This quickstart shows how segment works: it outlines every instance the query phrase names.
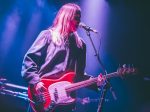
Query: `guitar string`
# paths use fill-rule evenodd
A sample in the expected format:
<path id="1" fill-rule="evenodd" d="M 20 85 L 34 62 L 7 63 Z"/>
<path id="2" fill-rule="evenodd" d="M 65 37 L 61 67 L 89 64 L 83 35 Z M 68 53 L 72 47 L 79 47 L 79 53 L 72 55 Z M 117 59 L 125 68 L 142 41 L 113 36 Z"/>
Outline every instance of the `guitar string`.
<path id="1" fill-rule="evenodd" d="M 76 86 L 68 88 L 65 89 L 70 90 L 77 88 L 79 88 L 77 87 L 81 85 L 76 85 Z M 47 92 L 44 92 L 40 93 L 46 96 L 50 96 L 51 95 Z M 60 91 L 64 89 L 59 89 L 59 91 Z M 95 81 L 96 80 L 92 81 L 95 82 Z"/>
<path id="2" fill-rule="evenodd" d="M 50 94 L 47 92 L 43 92 L 40 94 L 43 94 L 45 99 L 50 99 Z M 68 88 L 65 89 L 70 90 L 77 88 L 79 88 L 77 87 L 81 85 L 76 85 L 76 86 Z M 95 80 L 94 78 L 93 83 L 97 81 Z M 59 89 L 59 91 L 63 90 L 64 89 Z M 85 83 L 85 85 L 86 85 L 86 84 Z"/>
<path id="3" fill-rule="evenodd" d="M 47 92 L 43 92 L 40 94 L 43 94 L 45 99 L 50 99 L 50 94 Z M 78 88 L 79 85 L 76 85 L 76 86 L 68 88 L 65 89 L 70 90 L 77 88 Z M 60 91 L 64 89 L 59 89 Z M 96 80 L 92 81 L 95 82 L 95 81 Z"/>
<path id="4" fill-rule="evenodd" d="M 43 92 L 40 94 L 43 94 L 45 99 L 48 100 L 46 99 L 50 99 L 50 94 L 47 92 Z M 76 86 L 68 88 L 65 89 L 69 90 L 74 89 L 78 87 L 80 85 L 76 85 Z M 113 75 L 116 76 L 116 74 Z M 94 80 L 94 82 L 95 82 L 95 81 Z M 60 88 L 60 90 L 61 90 L 61 89 Z"/>
<path id="5" fill-rule="evenodd" d="M 68 91 L 74 89 L 78 88 L 80 85 L 76 85 L 76 86 L 68 88 L 65 89 L 68 90 Z M 46 95 L 49 96 L 51 95 L 47 92 L 43 92 L 40 94 L 44 94 L 46 97 Z M 94 79 L 92 83 L 95 83 L 96 81 Z M 64 89 L 59 89 L 59 91 L 63 90 Z M 85 85 L 86 85 L 86 84 L 85 83 Z"/>

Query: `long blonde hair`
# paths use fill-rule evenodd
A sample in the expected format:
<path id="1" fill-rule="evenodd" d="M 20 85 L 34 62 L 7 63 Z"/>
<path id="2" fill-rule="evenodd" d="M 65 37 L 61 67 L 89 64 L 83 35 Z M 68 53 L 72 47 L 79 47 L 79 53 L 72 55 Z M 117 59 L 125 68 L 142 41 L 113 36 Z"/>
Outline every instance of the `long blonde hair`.
<path id="1" fill-rule="evenodd" d="M 54 18 L 53 24 L 51 28 L 53 30 L 54 28 L 54 31 L 55 31 L 56 28 L 60 27 L 61 30 L 59 31 L 61 32 L 54 32 L 52 31 L 52 38 L 53 42 L 57 44 L 57 45 L 61 45 L 62 43 L 63 38 L 64 38 L 69 35 L 70 21 L 72 21 L 74 18 L 74 16 L 77 11 L 81 11 L 80 7 L 76 4 L 72 3 L 68 3 L 68 4 L 63 5 L 58 12 L 55 19 Z M 78 46 L 82 46 L 81 43 L 81 39 L 80 41 L 78 34 L 77 36 L 77 32 L 75 32 L 76 42 Z"/>

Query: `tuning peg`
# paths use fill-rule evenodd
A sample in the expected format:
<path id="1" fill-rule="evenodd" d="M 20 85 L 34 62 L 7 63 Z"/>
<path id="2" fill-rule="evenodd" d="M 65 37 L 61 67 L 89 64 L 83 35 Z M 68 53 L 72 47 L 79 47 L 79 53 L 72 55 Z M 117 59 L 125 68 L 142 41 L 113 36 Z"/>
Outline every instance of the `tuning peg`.
<path id="1" fill-rule="evenodd" d="M 134 67 L 133 64 L 129 64 L 128 67 L 127 73 L 129 74 L 133 72 L 134 71 Z"/>
<path id="2" fill-rule="evenodd" d="M 120 63 L 118 68 L 117 71 L 117 72 L 122 79 L 123 79 L 122 72 L 123 74 L 123 65 L 122 67 Z"/>
<path id="3" fill-rule="evenodd" d="M 123 64 L 123 66 L 121 67 L 126 68 L 127 66 L 127 64 Z"/>
<path id="4" fill-rule="evenodd" d="M 137 73 L 137 69 L 135 68 L 133 64 L 130 64 L 129 69 L 129 73 L 133 74 Z"/>
<path id="5" fill-rule="evenodd" d="M 122 68 L 120 64 L 119 65 L 117 69 L 117 72 L 120 73 L 121 69 Z"/>
<path id="6" fill-rule="evenodd" d="M 128 68 L 131 68 L 131 64 L 128 64 Z"/>

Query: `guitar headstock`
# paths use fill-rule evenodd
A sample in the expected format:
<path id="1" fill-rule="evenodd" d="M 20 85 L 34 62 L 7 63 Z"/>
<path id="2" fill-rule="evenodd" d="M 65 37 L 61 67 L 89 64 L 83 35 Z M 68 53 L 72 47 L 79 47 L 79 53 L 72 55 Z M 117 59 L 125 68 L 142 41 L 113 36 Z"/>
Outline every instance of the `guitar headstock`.
<path id="1" fill-rule="evenodd" d="M 123 75 L 132 74 L 130 75 L 135 74 L 137 73 L 137 69 L 132 65 L 134 64 L 130 65 L 125 64 L 123 65 L 118 67 L 117 71 L 120 76 L 125 76 Z"/>

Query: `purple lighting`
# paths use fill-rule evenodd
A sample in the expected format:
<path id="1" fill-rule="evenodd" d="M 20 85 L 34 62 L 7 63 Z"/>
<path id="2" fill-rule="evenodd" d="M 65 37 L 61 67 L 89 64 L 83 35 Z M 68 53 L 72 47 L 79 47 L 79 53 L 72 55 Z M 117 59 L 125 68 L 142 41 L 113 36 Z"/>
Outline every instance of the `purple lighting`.
<path id="1" fill-rule="evenodd" d="M 104 39 L 106 35 L 107 30 L 106 26 L 108 16 L 109 8 L 107 2 L 104 0 L 93 0 L 95 1 L 89 0 L 83 0 L 81 4 L 82 8 L 82 19 L 81 21 L 85 22 L 84 23 L 97 30 L 99 33 L 98 35 L 94 34 L 91 31 L 91 36 L 96 48 L 98 52 L 100 52 L 100 56 L 102 59 L 103 62 L 104 53 L 105 49 L 104 44 L 105 46 L 105 39 Z M 89 72 L 94 73 L 94 71 L 96 71 L 96 75 L 99 71 L 101 70 L 99 70 L 100 66 L 97 60 L 97 57 L 94 56 L 95 54 L 92 46 L 89 39 L 84 31 L 81 34 L 81 35 L 84 39 L 87 44 L 87 60 L 86 71 Z M 99 49 L 100 43 L 100 39 L 102 42 L 102 44 L 100 48 L 101 51 L 98 51 Z"/>
<path id="2" fill-rule="evenodd" d="M 36 37 L 36 32 L 38 32 L 41 20 L 42 17 L 41 12 L 34 12 L 31 17 L 27 27 L 26 30 L 25 39 L 23 45 L 24 43 L 23 47 L 24 46 L 30 43 L 30 45 L 33 40 L 34 39 L 36 39 L 32 37 Z"/>
<path id="3" fill-rule="evenodd" d="M 16 9 L 14 9 L 11 14 L 9 14 L 6 18 L 5 25 L 2 32 L 1 42 L 1 46 L 4 46 L 5 48 L 6 49 L 1 49 L 3 53 L 3 58 L 5 58 L 7 54 L 8 50 L 9 51 L 11 44 L 12 44 L 16 34 L 18 30 L 18 27 L 20 23 L 20 19 L 18 10 Z"/>

